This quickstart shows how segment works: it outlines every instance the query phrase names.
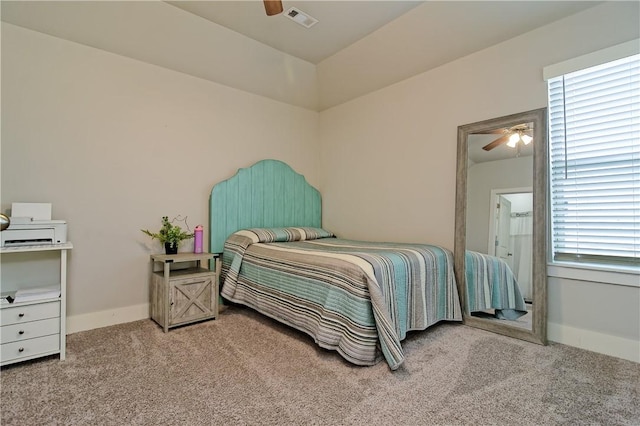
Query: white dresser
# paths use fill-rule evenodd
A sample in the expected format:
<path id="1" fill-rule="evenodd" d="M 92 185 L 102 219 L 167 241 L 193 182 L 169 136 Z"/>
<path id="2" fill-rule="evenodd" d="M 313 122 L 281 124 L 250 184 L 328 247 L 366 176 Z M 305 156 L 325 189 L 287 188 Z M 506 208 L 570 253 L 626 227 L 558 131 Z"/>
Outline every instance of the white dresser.
<path id="1" fill-rule="evenodd" d="M 59 255 L 59 296 L 50 294 L 27 293 L 21 303 L 18 297 L 14 303 L 0 303 L 0 366 L 58 353 L 61 360 L 65 359 L 66 325 L 66 291 L 67 269 L 67 251 L 73 248 L 71 242 L 63 244 L 43 245 L 0 248 L 0 254 L 2 261 L 2 268 L 11 267 L 12 255 L 23 254 L 19 262 L 25 263 L 25 254 L 47 251 L 57 251 Z M 15 296 L 17 291 L 24 290 L 22 287 L 37 288 L 37 284 L 28 279 L 17 279 L 16 282 L 2 282 L 2 296 Z"/>

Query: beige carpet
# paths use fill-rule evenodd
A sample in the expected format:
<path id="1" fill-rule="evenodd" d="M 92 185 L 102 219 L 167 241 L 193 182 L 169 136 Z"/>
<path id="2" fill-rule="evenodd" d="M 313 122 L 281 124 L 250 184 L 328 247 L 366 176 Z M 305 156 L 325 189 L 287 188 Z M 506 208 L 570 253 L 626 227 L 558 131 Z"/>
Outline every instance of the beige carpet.
<path id="1" fill-rule="evenodd" d="M 426 331 L 412 334 L 405 343 L 407 359 L 403 368 L 392 373 L 384 362 L 372 367 L 356 367 L 342 360 L 337 354 L 320 349 L 306 336 L 241 307 L 230 307 L 216 320 L 175 329 L 166 334 L 149 320 L 68 335 L 67 361 L 51 358 L 5 367 L 1 369 L 1 425 L 65 424 L 70 425 L 178 425 L 401 424 L 484 424 L 517 425 L 565 424 L 640 425 L 640 364 L 613 358 L 557 344 L 543 347 L 456 324 L 442 324 Z"/>

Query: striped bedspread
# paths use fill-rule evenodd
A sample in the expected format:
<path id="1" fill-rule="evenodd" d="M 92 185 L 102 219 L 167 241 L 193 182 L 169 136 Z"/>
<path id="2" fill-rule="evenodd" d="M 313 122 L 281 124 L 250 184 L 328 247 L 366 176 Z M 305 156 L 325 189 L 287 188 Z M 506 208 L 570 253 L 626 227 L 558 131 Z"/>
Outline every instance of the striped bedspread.
<path id="1" fill-rule="evenodd" d="M 477 312 L 495 308 L 497 316 L 503 316 L 509 319 L 514 319 L 526 313 L 526 307 L 515 276 L 507 264 L 500 258 L 468 250 L 465 255 L 466 273 L 467 303 L 470 312 Z"/>
<path id="2" fill-rule="evenodd" d="M 382 353 L 391 369 L 397 369 L 404 360 L 404 354 L 400 343 L 409 331 L 422 330 L 442 320 L 461 320 L 461 313 L 450 251 L 437 246 L 364 242 L 332 238 L 332 234 L 317 228 L 245 229 L 232 235 L 225 244 L 221 276 L 223 285 L 221 295 L 230 301 L 243 304 L 309 334 L 319 346 L 339 352 L 348 361 L 361 365 L 372 365 L 379 361 Z"/>

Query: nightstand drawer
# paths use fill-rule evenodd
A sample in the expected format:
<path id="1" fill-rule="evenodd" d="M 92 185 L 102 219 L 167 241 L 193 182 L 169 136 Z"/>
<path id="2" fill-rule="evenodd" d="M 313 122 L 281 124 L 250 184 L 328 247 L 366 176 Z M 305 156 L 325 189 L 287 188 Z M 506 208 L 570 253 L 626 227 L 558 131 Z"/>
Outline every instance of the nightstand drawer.
<path id="1" fill-rule="evenodd" d="M 3 307 L 0 311 L 0 325 L 4 326 L 13 324 L 22 323 L 51 318 L 56 318 L 60 317 L 60 301 L 54 301 L 50 302 L 28 305 L 7 307 Z"/>
<path id="2" fill-rule="evenodd" d="M 4 363 L 10 361 L 31 358 L 41 355 L 51 354 L 59 352 L 60 348 L 60 337 L 58 334 L 4 344 L 0 345 L 0 362 Z"/>
<path id="3" fill-rule="evenodd" d="M 22 324 L 18 324 L 8 325 L 0 327 L 0 340 L 2 344 L 45 336 L 56 334 L 56 335 L 60 333 L 60 322 L 59 318 L 52 318 L 44 320 L 33 321 Z"/>

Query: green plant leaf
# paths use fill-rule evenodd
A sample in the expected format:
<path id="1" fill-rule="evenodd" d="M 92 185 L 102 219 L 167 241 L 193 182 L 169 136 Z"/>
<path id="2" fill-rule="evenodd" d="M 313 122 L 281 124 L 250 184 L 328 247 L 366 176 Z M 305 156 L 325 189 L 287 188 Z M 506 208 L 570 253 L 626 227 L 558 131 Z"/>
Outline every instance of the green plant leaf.
<path id="1" fill-rule="evenodd" d="M 182 230 L 180 226 L 174 225 L 169 221 L 167 216 L 162 216 L 162 225 L 160 229 L 156 234 L 146 229 L 140 229 L 143 233 L 149 236 L 153 239 L 158 239 L 162 244 L 167 243 L 176 243 L 178 244 L 184 240 L 188 239 L 193 238 L 193 233 L 189 233 Z"/>

